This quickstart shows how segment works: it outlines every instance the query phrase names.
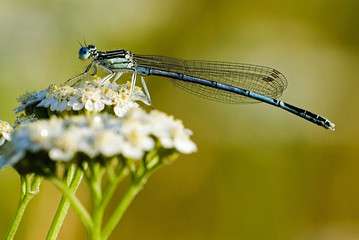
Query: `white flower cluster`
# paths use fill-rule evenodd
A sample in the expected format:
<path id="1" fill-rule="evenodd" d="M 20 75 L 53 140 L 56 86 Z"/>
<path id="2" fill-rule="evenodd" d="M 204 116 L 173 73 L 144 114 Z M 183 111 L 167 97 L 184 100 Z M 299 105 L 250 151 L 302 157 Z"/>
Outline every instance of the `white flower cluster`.
<path id="1" fill-rule="evenodd" d="M 94 79 L 79 85 L 71 86 L 60 86 L 52 85 L 47 90 L 43 90 L 38 93 L 29 93 L 17 100 L 23 104 L 15 109 L 16 113 L 23 111 L 28 106 L 32 104 L 36 104 L 36 107 L 41 107 L 48 108 L 54 112 L 87 110 L 89 112 L 100 112 L 104 110 L 106 106 L 111 106 L 114 112 L 118 117 L 122 117 L 129 109 L 138 107 L 138 104 L 134 101 L 141 101 L 149 106 L 149 102 L 146 96 L 139 87 L 135 87 L 130 97 L 130 83 L 122 84 L 110 83 L 100 86 L 102 80 L 96 76 Z"/>
<path id="2" fill-rule="evenodd" d="M 141 159 L 145 153 L 155 149 L 163 148 L 184 153 L 190 153 L 196 151 L 196 146 L 190 139 L 191 131 L 184 128 L 182 122 L 155 110 L 148 113 L 138 108 L 134 108 L 127 112 L 125 116 L 121 118 L 115 117 L 108 114 L 101 114 L 90 116 L 81 115 L 64 118 L 60 118 L 53 116 L 47 120 L 40 120 L 28 123 L 26 126 L 16 129 L 12 136 L 12 141 L 5 144 L 4 143 L 1 162 L 7 165 L 14 165 L 23 159 L 26 159 L 26 155 L 41 152 L 47 153 L 50 160 L 57 161 L 71 161 L 79 153 L 87 156 L 91 158 L 100 156 L 109 157 L 120 155 L 130 159 Z"/>
<path id="3" fill-rule="evenodd" d="M 13 128 L 8 122 L 0 120 L 0 146 L 2 146 L 5 142 L 6 141 L 10 141 L 11 139 L 11 133 L 13 130 Z"/>

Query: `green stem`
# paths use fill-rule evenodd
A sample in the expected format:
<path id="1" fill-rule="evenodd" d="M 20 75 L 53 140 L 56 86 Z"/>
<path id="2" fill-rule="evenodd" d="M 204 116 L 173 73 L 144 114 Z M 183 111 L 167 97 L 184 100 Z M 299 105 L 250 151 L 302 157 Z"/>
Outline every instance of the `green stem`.
<path id="1" fill-rule="evenodd" d="M 78 216 L 81 220 L 88 231 L 93 228 L 93 223 L 91 218 L 89 214 L 85 208 L 81 203 L 79 200 L 66 184 L 56 178 L 50 178 L 49 180 L 62 192 L 65 197 L 69 200 L 72 207 Z"/>
<path id="2" fill-rule="evenodd" d="M 111 173 L 112 167 L 109 171 L 109 174 L 107 175 L 110 175 L 109 180 L 108 186 L 106 188 L 103 194 L 103 199 L 102 197 L 101 206 L 102 208 L 106 208 L 116 189 L 119 183 L 128 175 L 128 170 L 124 167 L 126 166 L 121 166 L 117 172 L 118 173 Z"/>
<path id="3" fill-rule="evenodd" d="M 5 238 L 5 240 L 15 239 L 14 238 L 26 208 L 28 204 L 31 200 L 38 192 L 39 187 L 43 178 L 44 177 L 29 175 L 24 176 L 21 176 L 21 186 L 20 199 L 16 213 L 12 223 Z"/>
<path id="4" fill-rule="evenodd" d="M 48 233 L 46 239 L 48 240 L 52 240 L 56 239 L 58 235 L 71 203 L 69 199 L 63 195 L 62 197 L 55 216 L 51 225 Z M 74 164 L 69 167 L 67 183 L 69 186 L 69 191 L 75 194 L 79 185 L 81 182 L 83 175 L 83 173 L 81 169 Z"/>
<path id="5" fill-rule="evenodd" d="M 149 176 L 155 169 L 161 165 L 159 162 L 158 164 L 154 165 L 146 171 L 144 172 L 140 175 L 132 175 L 133 179 L 131 184 L 125 193 L 122 199 L 112 215 L 103 230 L 102 234 L 102 238 L 104 240 L 108 238 L 114 229 L 121 219 L 125 212 L 141 189 L 146 182 Z"/>
<path id="6" fill-rule="evenodd" d="M 90 165 L 91 174 L 89 174 L 90 178 L 87 180 L 89 180 L 90 188 L 92 196 L 93 207 L 92 208 L 92 217 L 93 227 L 90 229 L 89 234 L 89 238 L 93 240 L 100 240 L 101 238 L 101 230 L 103 217 L 104 213 L 104 209 L 102 207 L 101 209 L 102 191 L 102 182 L 103 176 L 105 171 L 104 170 L 99 162 L 95 161 L 96 162 L 91 162 Z"/>
<path id="7" fill-rule="evenodd" d="M 89 182 L 92 195 L 93 208 L 92 211 L 92 220 L 94 225 L 89 234 L 89 238 L 93 240 L 98 240 L 102 239 L 101 236 L 103 218 L 105 210 L 119 183 L 126 176 L 128 172 L 126 169 L 124 164 L 117 165 L 119 170 L 115 171 L 115 166 L 111 164 L 107 165 L 105 168 L 97 162 L 90 163 L 90 168 L 91 172 L 87 174 L 88 182 Z M 102 180 L 105 172 L 107 172 L 108 179 L 109 181 L 103 194 L 102 187 Z"/>
<path id="8" fill-rule="evenodd" d="M 131 184 L 131 185 L 126 192 L 122 199 L 120 203 L 115 210 L 113 214 L 107 223 L 103 230 L 102 235 L 102 239 L 107 239 L 114 229 L 131 203 L 132 201 L 140 190 L 145 182 L 146 181 L 139 181 L 135 184 Z"/>

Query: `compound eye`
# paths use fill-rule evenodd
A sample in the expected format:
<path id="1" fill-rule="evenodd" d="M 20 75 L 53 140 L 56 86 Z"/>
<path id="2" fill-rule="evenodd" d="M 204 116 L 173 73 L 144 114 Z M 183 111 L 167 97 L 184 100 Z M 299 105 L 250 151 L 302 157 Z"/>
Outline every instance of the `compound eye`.
<path id="1" fill-rule="evenodd" d="M 81 47 L 79 51 L 79 59 L 83 59 L 81 60 L 88 59 L 90 56 L 90 52 L 88 48 L 86 47 Z"/>

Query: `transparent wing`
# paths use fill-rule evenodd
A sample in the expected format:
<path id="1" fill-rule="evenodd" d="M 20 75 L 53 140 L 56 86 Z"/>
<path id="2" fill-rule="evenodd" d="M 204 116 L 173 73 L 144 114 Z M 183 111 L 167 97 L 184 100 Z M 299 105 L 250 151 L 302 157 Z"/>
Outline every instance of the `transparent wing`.
<path id="1" fill-rule="evenodd" d="M 168 57 L 152 55 L 138 55 L 134 54 L 133 58 L 138 66 L 144 67 L 148 67 L 165 71 L 181 73 L 191 76 L 218 82 L 258 93 L 272 98 L 276 98 L 280 97 L 287 86 L 287 81 L 283 74 L 273 68 L 255 65 L 247 64 L 224 62 L 209 61 L 193 60 L 185 60 Z M 202 97 L 217 101 L 229 103 L 254 103 L 259 101 L 243 96 L 222 90 L 187 82 L 177 80 L 168 78 L 173 84 L 189 92 Z"/>

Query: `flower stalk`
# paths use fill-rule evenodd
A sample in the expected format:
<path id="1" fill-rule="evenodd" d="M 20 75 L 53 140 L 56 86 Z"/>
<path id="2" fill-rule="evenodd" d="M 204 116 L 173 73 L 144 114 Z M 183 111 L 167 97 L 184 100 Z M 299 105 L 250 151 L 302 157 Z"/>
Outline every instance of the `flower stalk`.
<path id="1" fill-rule="evenodd" d="M 49 230 L 47 235 L 46 240 L 52 240 L 56 239 L 60 231 L 61 227 L 71 203 L 69 199 L 63 195 L 60 202 L 56 213 Z M 83 171 L 74 164 L 71 164 L 66 179 L 66 183 L 69 187 L 69 191 L 74 195 L 81 182 L 83 175 Z"/>
<path id="2" fill-rule="evenodd" d="M 12 222 L 5 238 L 6 240 L 10 240 L 15 238 L 14 237 L 16 233 L 27 206 L 33 197 L 37 194 L 38 194 L 40 185 L 43 179 L 43 177 L 31 174 L 28 174 L 28 175 L 20 177 L 21 183 L 20 199 L 15 216 Z"/>

